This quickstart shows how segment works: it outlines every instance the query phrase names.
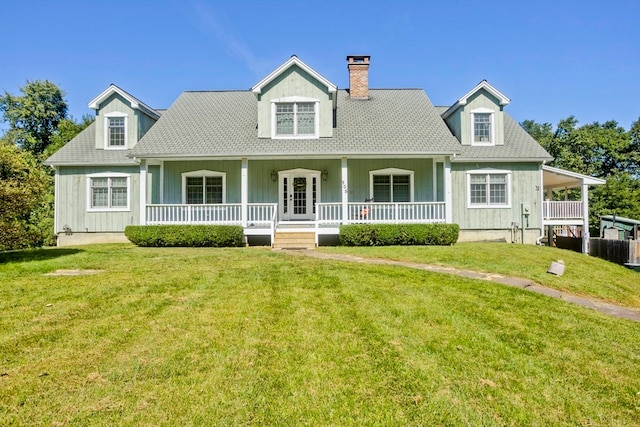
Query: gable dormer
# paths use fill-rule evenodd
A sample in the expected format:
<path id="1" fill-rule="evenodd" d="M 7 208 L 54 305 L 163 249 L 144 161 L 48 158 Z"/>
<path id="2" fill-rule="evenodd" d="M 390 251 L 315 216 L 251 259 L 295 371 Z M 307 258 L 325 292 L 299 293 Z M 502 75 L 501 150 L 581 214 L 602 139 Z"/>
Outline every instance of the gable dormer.
<path id="1" fill-rule="evenodd" d="M 287 139 L 312 139 L 333 136 L 333 121 L 336 99 L 337 87 L 305 64 L 295 55 L 250 89 L 257 96 L 258 120 L 258 138 Z"/>
<path id="2" fill-rule="evenodd" d="M 487 146 L 504 145 L 504 124 L 503 109 L 511 100 L 492 86 L 485 79 L 454 103 L 442 116 L 451 130 L 462 145 L 481 146 Z"/>
<path id="3" fill-rule="evenodd" d="M 150 129 L 160 116 L 156 111 L 112 83 L 105 91 L 89 103 L 89 108 L 96 110 L 96 149 L 115 150 L 124 150 L 133 148 L 142 136 Z"/>

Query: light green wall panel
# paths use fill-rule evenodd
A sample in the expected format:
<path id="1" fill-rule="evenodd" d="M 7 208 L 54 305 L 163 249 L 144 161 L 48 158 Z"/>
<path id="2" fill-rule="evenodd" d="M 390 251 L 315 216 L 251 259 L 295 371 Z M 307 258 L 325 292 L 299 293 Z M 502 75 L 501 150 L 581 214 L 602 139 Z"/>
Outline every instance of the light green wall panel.
<path id="1" fill-rule="evenodd" d="M 258 136 L 261 138 L 271 138 L 271 100 L 280 98 L 296 96 L 312 98 L 319 100 L 319 131 L 320 137 L 329 137 L 333 136 L 333 106 L 331 96 L 326 87 L 321 84 L 314 78 L 306 72 L 297 66 L 293 65 L 270 83 L 264 88 L 258 102 Z"/>
<path id="2" fill-rule="evenodd" d="M 445 201 L 444 192 L 444 163 L 440 162 L 436 162 L 436 174 L 437 188 L 436 201 Z"/>
<path id="3" fill-rule="evenodd" d="M 529 208 L 529 228 L 541 228 L 542 221 L 541 214 L 540 165 L 531 163 L 521 164 L 485 163 L 452 163 L 452 206 L 453 222 L 459 224 L 462 229 L 510 229 L 513 222 L 522 225 L 521 210 L 521 203 Z M 511 208 L 467 208 L 467 202 L 468 185 L 467 180 L 467 171 L 487 168 L 511 171 Z"/>
<path id="4" fill-rule="evenodd" d="M 201 161 L 166 161 L 164 164 L 164 203 L 169 204 L 182 204 L 182 173 L 203 170 L 222 172 L 226 173 L 226 203 L 241 203 L 241 161 L 227 160 L 223 161 L 203 160 Z"/>
<path id="5" fill-rule="evenodd" d="M 139 202 L 139 168 L 135 167 L 59 167 L 57 171 L 58 177 L 58 183 L 56 205 L 56 212 L 58 228 L 57 232 L 61 232 L 64 225 L 69 226 L 73 232 L 122 232 L 127 225 L 138 224 L 140 215 Z M 126 212 L 88 212 L 88 192 L 87 175 L 105 172 L 125 173 L 130 174 L 130 210 Z"/>
<path id="6" fill-rule="evenodd" d="M 138 137 L 138 122 L 135 110 L 132 109 L 127 101 L 119 95 L 114 93 L 103 102 L 99 107 L 96 118 L 96 149 L 104 149 L 105 145 L 105 115 L 109 113 L 119 112 L 127 115 L 127 140 L 128 148 L 132 148 L 137 143 Z"/>
<path id="7" fill-rule="evenodd" d="M 148 116 L 142 112 L 138 110 L 135 111 L 138 127 L 138 132 L 137 139 L 135 142 L 139 141 L 156 122 L 156 120 Z"/>
<path id="8" fill-rule="evenodd" d="M 249 200 L 250 203 L 278 203 L 278 181 L 274 182 L 271 178 L 272 170 L 277 172 L 294 169 L 305 169 L 319 171 L 327 171 L 327 181 L 320 181 L 320 200 L 325 203 L 341 201 L 341 195 L 340 191 L 341 183 L 341 161 L 336 159 L 319 159 L 297 160 L 257 160 L 248 162 Z"/>
<path id="9" fill-rule="evenodd" d="M 349 202 L 362 202 L 367 198 L 371 197 L 370 190 L 369 171 L 389 168 L 394 168 L 410 170 L 414 170 L 414 201 L 418 202 L 434 200 L 433 193 L 433 163 L 432 159 L 349 159 L 348 163 L 349 177 L 348 175 L 349 197 Z"/>
<path id="10" fill-rule="evenodd" d="M 160 204 L 160 183 L 161 179 L 160 174 L 160 165 L 152 165 L 148 167 L 147 182 L 147 199 L 150 203 L 155 204 Z"/>
<path id="11" fill-rule="evenodd" d="M 499 100 L 482 88 L 481 90 L 469 97 L 466 105 L 460 107 L 450 116 L 445 120 L 454 134 L 463 145 L 472 145 L 472 134 L 471 111 L 480 108 L 486 108 L 494 111 L 494 137 L 495 145 L 504 145 L 504 128 L 503 107 L 499 105 Z"/>

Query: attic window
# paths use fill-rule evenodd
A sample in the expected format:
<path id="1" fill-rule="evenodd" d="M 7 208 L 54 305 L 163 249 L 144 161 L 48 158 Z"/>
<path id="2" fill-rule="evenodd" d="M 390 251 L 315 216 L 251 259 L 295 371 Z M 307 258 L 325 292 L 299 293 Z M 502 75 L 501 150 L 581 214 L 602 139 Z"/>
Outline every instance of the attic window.
<path id="1" fill-rule="evenodd" d="M 471 111 L 472 135 L 472 145 L 495 145 L 494 130 L 494 112 L 485 108 Z"/>
<path id="2" fill-rule="evenodd" d="M 119 112 L 105 114 L 104 130 L 105 148 L 108 149 L 127 149 L 127 115 Z"/>
<path id="3" fill-rule="evenodd" d="M 274 102 L 272 108 L 273 115 L 272 138 L 318 138 L 318 101 L 308 102 L 305 100 L 296 100 L 293 102 Z"/>

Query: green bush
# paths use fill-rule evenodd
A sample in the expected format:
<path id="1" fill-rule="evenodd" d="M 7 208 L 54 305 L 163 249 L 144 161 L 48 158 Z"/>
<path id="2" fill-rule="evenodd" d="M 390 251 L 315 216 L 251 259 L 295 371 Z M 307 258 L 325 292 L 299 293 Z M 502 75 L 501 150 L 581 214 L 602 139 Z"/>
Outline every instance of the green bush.
<path id="1" fill-rule="evenodd" d="M 125 236 L 133 243 L 139 246 L 148 247 L 236 247 L 243 246 L 243 228 L 240 226 L 218 225 L 160 225 L 156 226 L 127 226 L 125 229 Z"/>
<path id="2" fill-rule="evenodd" d="M 342 245 L 349 246 L 378 246 L 401 245 L 452 245 L 457 241 L 459 234 L 459 226 L 456 224 L 351 224 L 340 226 L 340 240 Z"/>

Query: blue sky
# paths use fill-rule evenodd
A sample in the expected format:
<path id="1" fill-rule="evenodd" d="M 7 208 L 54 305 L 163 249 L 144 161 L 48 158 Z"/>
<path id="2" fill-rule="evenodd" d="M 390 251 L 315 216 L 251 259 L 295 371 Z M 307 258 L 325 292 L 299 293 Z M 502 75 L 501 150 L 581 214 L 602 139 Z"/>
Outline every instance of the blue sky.
<path id="1" fill-rule="evenodd" d="M 345 56 L 352 54 L 371 54 L 369 81 L 372 88 L 423 88 L 435 105 L 451 105 L 484 78 L 512 100 L 506 109 L 518 122 L 527 119 L 555 124 L 573 114 L 582 124 L 615 120 L 626 129 L 640 116 L 640 0 L 603 0 L 473 1 L 469 0 L 361 1 L 298 1 L 106 0 L 0 0 L 0 90 L 16 94 L 27 80 L 51 80 L 66 92 L 70 112 L 76 119 L 93 112 L 86 105 L 113 82 L 154 108 L 168 108 L 183 90 L 248 89 L 294 54 L 340 88 L 349 87 Z"/>

